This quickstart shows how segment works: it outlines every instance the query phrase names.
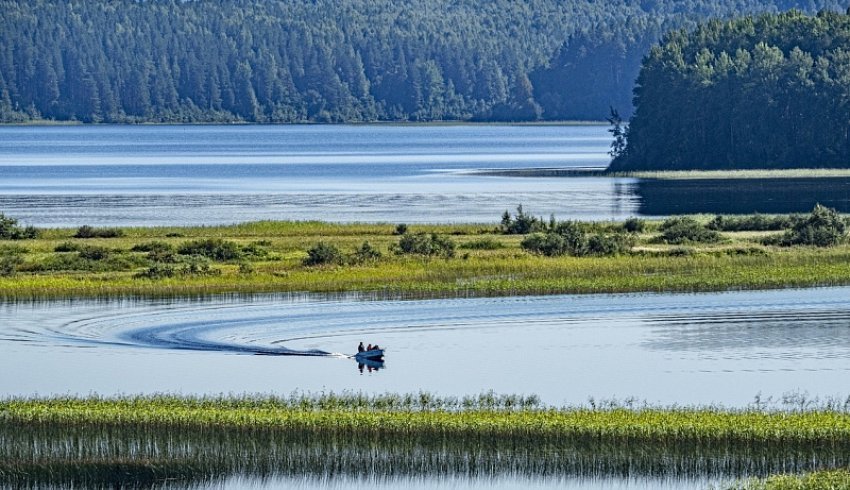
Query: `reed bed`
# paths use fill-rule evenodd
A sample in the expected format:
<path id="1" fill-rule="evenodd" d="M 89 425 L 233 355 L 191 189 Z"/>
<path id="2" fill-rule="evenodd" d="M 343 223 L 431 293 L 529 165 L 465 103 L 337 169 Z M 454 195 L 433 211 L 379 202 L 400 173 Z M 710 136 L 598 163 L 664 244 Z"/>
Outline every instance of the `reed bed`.
<path id="1" fill-rule="evenodd" d="M 726 410 L 719 408 L 670 408 L 621 406 L 552 408 L 541 406 L 535 397 L 484 395 L 446 399 L 425 393 L 402 395 L 317 395 L 217 397 L 158 396 L 107 398 L 8 399 L 0 403 L 0 485 L 35 488 L 46 485 L 73 486 L 132 486 L 129 482 L 176 481 L 186 486 L 236 475 L 267 477 L 276 475 L 323 478 L 346 476 L 377 478 L 400 476 L 496 476 L 501 475 L 606 477 L 684 477 L 743 478 L 843 468 L 850 464 L 850 413 L 837 407 L 815 406 L 796 411 Z"/>
<path id="2" fill-rule="evenodd" d="M 850 471 L 843 470 L 835 471 L 822 471 L 801 475 L 777 475 L 760 479 L 752 479 L 730 486 L 727 490 L 850 490 Z"/>

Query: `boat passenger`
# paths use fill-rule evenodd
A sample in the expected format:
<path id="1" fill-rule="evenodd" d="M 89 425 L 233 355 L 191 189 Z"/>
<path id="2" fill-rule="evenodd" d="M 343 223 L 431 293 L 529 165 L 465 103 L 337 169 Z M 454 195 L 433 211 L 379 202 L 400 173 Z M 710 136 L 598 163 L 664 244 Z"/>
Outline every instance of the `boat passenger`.
<path id="1" fill-rule="evenodd" d="M 364 352 L 365 350 L 365 348 L 363 342 L 361 341 L 358 346 L 358 352 Z"/>
<path id="2" fill-rule="evenodd" d="M 381 348 L 377 345 L 379 344 L 375 344 L 372 348 L 374 350 L 378 350 Z"/>
<path id="3" fill-rule="evenodd" d="M 371 351 L 373 348 L 371 344 L 368 344 L 367 348 L 366 349 L 367 351 Z"/>

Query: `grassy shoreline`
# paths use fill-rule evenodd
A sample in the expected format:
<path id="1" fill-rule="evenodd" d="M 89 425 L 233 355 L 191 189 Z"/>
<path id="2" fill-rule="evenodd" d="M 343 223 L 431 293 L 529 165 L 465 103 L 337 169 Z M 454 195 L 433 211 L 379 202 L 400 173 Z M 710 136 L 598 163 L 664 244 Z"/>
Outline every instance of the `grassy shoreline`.
<path id="1" fill-rule="evenodd" d="M 136 296 L 151 297 L 264 292 L 291 293 L 307 292 L 326 293 L 362 292 L 394 296 L 432 297 L 631 292 L 685 292 L 843 285 L 850 284 L 850 247 L 846 244 L 828 248 L 765 246 L 760 241 L 772 232 L 727 232 L 719 243 L 678 246 L 660 244 L 653 240 L 655 223 L 648 223 L 648 231 L 637 236 L 637 244 L 630 254 L 606 257 L 548 257 L 528 253 L 520 248 L 521 235 L 501 235 L 493 225 L 424 225 L 411 227 L 417 232 L 436 233 L 451 237 L 458 245 L 456 257 L 448 259 L 393 255 L 391 248 L 399 239 L 392 224 L 335 224 L 315 222 L 258 222 L 227 226 L 168 228 L 126 228 L 121 237 L 77 239 L 71 229 L 44 230 L 39 239 L 0 241 L 0 248 L 12 249 L 21 257 L 17 272 L 0 278 L 0 299 L 21 300 L 52 298 Z M 141 244 L 160 242 L 172 247 L 202 239 L 224 239 L 239 247 L 261 249 L 262 254 L 242 259 L 210 262 L 210 273 L 187 274 L 158 278 L 139 277 L 148 264 L 147 254 L 131 250 Z M 321 241 L 332 243 L 345 251 L 353 250 L 366 240 L 384 255 L 379 259 L 356 265 L 305 266 L 302 262 L 310 247 Z M 109 256 L 102 260 L 81 259 L 78 252 L 55 252 L 63 247 L 93 249 Z M 620 224 L 597 223 L 598 229 L 613 229 Z"/>

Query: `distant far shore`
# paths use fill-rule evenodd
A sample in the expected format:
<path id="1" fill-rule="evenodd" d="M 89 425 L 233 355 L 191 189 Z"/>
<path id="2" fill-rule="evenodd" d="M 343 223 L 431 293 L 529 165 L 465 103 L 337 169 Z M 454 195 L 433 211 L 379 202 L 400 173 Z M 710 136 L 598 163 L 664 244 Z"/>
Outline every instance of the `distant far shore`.
<path id="1" fill-rule="evenodd" d="M 0 127 L 58 126 L 344 126 L 348 125 L 365 126 L 486 126 L 494 125 L 511 126 L 606 126 L 609 122 L 598 120 L 530 121 L 478 121 L 456 120 L 432 121 L 358 121 L 334 123 L 311 122 L 271 123 L 261 123 L 246 121 L 223 121 L 163 122 L 92 122 L 49 120 L 31 120 L 33 121 L 10 122 L 0 122 Z"/>

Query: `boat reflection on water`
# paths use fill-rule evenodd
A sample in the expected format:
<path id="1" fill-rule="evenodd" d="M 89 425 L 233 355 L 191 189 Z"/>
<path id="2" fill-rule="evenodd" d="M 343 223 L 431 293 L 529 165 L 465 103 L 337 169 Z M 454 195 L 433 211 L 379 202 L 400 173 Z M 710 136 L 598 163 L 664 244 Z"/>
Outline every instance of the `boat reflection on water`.
<path id="1" fill-rule="evenodd" d="M 358 369 L 360 373 L 364 373 L 364 369 L 370 373 L 385 368 L 385 364 L 382 358 L 381 360 L 368 359 L 362 358 L 364 359 L 357 359 L 358 363 Z"/>

